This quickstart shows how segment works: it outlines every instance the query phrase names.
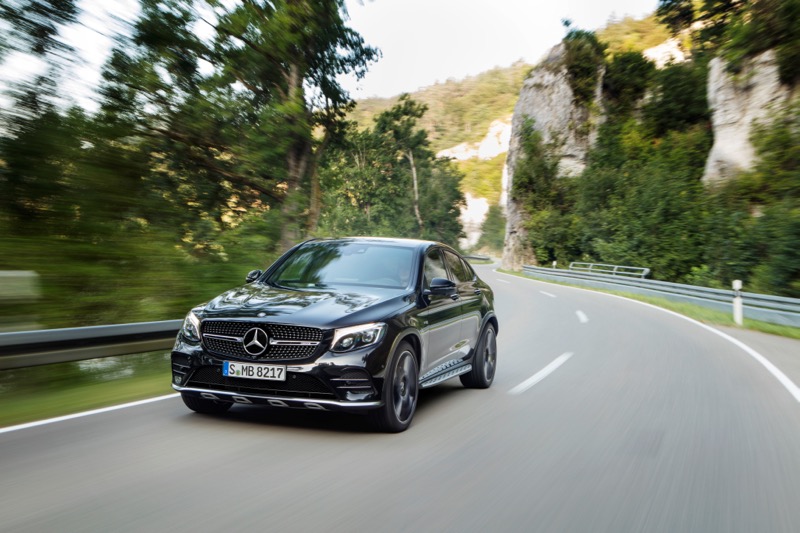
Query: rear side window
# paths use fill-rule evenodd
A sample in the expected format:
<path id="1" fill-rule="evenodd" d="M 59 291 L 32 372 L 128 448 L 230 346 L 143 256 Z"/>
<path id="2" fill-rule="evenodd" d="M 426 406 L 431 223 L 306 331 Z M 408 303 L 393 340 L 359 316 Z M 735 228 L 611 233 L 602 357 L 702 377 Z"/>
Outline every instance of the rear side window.
<path id="1" fill-rule="evenodd" d="M 424 287 L 427 288 L 430 286 L 430 281 L 434 278 L 448 278 L 447 272 L 439 249 L 433 248 L 426 253 L 424 271 Z"/>
<path id="2" fill-rule="evenodd" d="M 445 250 L 444 253 L 448 267 L 453 275 L 455 276 L 455 281 L 462 282 L 470 281 L 472 278 L 462 260 L 455 254 Z"/>

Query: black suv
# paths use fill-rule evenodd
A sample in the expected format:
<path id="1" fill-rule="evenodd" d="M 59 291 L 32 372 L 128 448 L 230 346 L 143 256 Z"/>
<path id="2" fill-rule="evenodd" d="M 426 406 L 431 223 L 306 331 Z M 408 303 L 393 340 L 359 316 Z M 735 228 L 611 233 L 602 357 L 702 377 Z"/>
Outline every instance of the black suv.
<path id="1" fill-rule="evenodd" d="M 200 413 L 225 413 L 233 403 L 326 410 L 366 411 L 380 430 L 398 432 L 408 428 L 416 408 L 419 390 L 458 376 L 466 387 L 489 388 L 495 375 L 497 320 L 494 313 L 492 290 L 456 251 L 440 243 L 415 240 L 371 238 L 309 240 L 292 248 L 265 271 L 250 271 L 245 284 L 189 311 L 172 352 L 173 385 L 189 408 Z"/>

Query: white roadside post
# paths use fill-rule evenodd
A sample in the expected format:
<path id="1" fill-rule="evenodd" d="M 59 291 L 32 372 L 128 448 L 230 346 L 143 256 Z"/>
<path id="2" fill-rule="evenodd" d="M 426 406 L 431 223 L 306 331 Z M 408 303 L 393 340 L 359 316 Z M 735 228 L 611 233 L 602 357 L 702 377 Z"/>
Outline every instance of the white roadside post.
<path id="1" fill-rule="evenodd" d="M 557 261 L 553 261 L 552 265 L 552 269 L 553 268 L 555 269 L 557 265 Z"/>
<path id="2" fill-rule="evenodd" d="M 733 306 L 733 316 L 734 320 L 737 325 L 742 326 L 743 324 L 743 303 L 741 294 L 742 284 L 742 280 L 733 280 L 732 287 L 734 291 Z"/>

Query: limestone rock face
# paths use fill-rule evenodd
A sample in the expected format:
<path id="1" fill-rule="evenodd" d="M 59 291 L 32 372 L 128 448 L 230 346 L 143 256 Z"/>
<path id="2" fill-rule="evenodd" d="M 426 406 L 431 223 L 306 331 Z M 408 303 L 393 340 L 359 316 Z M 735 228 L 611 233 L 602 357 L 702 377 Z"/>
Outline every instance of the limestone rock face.
<path id="1" fill-rule="evenodd" d="M 790 95 L 790 90 L 779 82 L 778 68 L 774 53 L 770 49 L 748 61 L 741 72 L 734 74 L 727 71 L 725 61 L 718 57 L 711 61 L 710 66 L 707 95 L 712 115 L 714 142 L 707 161 L 703 181 L 708 184 L 714 184 L 728 180 L 741 171 L 751 169 L 756 155 L 750 140 L 753 123 L 766 120 L 771 110 L 786 102 Z"/>
<path id="2" fill-rule="evenodd" d="M 659 70 L 671 63 L 681 63 L 687 61 L 687 56 L 681 46 L 679 39 L 675 38 L 671 38 L 661 44 L 644 50 L 642 54 L 645 58 L 653 62 Z"/>
<path id="3" fill-rule="evenodd" d="M 461 161 L 477 158 L 483 160 L 488 160 L 508 151 L 509 144 L 511 133 L 511 127 L 510 118 L 502 120 L 495 120 L 491 123 L 487 134 L 481 142 L 477 143 L 462 143 L 456 146 L 441 151 L 436 154 L 436 157 L 443 158 L 450 158 Z"/>
<path id="4" fill-rule="evenodd" d="M 567 70 L 563 63 L 564 47 L 560 44 L 551 50 L 547 57 L 532 72 L 524 84 L 513 114 L 511 138 L 507 161 L 508 177 L 506 213 L 507 218 L 506 237 L 502 262 L 503 268 L 518 269 L 524 264 L 537 264 L 534 253 L 527 244 L 527 231 L 524 226 L 525 215 L 511 193 L 516 166 L 520 156 L 521 132 L 526 119 L 532 119 L 536 130 L 540 131 L 545 143 L 556 142 L 559 159 L 559 176 L 564 177 L 576 176 L 582 172 L 586 164 L 586 157 L 597 136 L 597 126 L 603 117 L 592 117 L 587 107 L 574 105 L 572 89 L 569 84 Z M 594 100 L 600 103 L 602 83 L 599 79 Z"/>

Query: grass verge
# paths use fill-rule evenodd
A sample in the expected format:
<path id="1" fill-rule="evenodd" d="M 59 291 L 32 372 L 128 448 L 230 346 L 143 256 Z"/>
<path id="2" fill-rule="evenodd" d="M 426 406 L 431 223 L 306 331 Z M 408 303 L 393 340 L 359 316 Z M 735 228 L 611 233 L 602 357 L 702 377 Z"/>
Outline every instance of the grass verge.
<path id="1" fill-rule="evenodd" d="M 567 286 L 574 287 L 621 296 L 658 306 L 681 314 L 707 324 L 747 329 L 796 339 L 800 339 L 800 328 L 769 323 L 745 318 L 742 326 L 737 326 L 730 313 L 724 312 L 686 303 L 677 302 L 663 298 L 642 295 L 621 291 L 601 289 L 563 282 L 548 280 L 536 280 Z M 500 272 L 528 279 L 538 279 L 518 272 L 498 269 Z"/>
<path id="2" fill-rule="evenodd" d="M 51 365 L 11 370 L 0 371 L 0 405 L 4 406 L 0 412 L 0 427 L 4 427 L 71 414 L 172 393 L 168 354 L 158 352 Z"/>

